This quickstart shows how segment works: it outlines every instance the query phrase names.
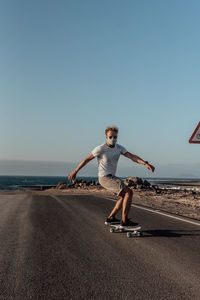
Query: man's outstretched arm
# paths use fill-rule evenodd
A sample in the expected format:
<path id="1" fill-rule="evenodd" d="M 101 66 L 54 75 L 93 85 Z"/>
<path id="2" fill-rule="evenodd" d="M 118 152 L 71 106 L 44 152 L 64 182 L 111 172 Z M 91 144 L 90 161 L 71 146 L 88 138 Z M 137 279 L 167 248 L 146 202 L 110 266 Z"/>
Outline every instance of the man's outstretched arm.
<path id="1" fill-rule="evenodd" d="M 76 175 L 81 168 L 82 168 L 89 162 L 93 159 L 95 158 L 92 154 L 91 152 L 86 158 L 82 161 L 81 162 L 76 168 L 74 171 L 69 174 L 68 175 L 68 179 L 71 181 L 75 180 L 76 176 Z"/>
<path id="2" fill-rule="evenodd" d="M 148 169 L 153 172 L 154 172 L 155 168 L 155 167 L 150 164 L 146 161 L 145 161 L 141 158 L 140 157 L 129 152 L 127 152 L 123 155 L 126 157 L 137 163 L 145 165 L 147 168 Z"/>

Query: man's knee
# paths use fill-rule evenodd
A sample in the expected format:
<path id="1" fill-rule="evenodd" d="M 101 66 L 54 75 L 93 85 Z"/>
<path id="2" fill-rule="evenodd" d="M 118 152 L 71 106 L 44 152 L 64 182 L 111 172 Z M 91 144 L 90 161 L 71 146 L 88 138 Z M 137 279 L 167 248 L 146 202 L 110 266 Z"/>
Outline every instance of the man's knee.
<path id="1" fill-rule="evenodd" d="M 127 191 L 126 193 L 128 193 L 131 197 L 133 195 L 133 191 L 128 187 L 126 187 Z"/>
<path id="2" fill-rule="evenodd" d="M 120 194 L 120 196 L 125 196 L 123 195 L 128 194 L 130 196 L 134 195 L 133 194 L 133 191 L 128 187 L 124 187 Z"/>

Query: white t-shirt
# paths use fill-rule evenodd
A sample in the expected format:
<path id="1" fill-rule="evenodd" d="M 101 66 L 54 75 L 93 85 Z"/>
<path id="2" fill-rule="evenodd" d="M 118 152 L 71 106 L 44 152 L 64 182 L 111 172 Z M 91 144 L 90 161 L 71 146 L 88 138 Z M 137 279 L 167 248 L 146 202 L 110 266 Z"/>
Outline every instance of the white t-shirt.
<path id="1" fill-rule="evenodd" d="M 97 157 L 98 163 L 98 176 L 105 176 L 109 174 L 115 175 L 119 158 L 121 154 L 125 154 L 127 151 L 124 147 L 118 144 L 115 145 L 115 147 L 110 147 L 105 144 L 103 144 L 94 148 L 91 153 L 92 153 L 94 157 Z"/>

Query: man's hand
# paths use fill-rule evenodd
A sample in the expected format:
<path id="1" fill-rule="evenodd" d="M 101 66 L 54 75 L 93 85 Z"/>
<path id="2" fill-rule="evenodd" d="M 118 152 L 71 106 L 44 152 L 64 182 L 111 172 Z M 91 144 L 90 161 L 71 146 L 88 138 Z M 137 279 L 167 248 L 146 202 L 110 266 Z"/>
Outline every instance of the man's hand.
<path id="1" fill-rule="evenodd" d="M 156 168 L 148 163 L 145 164 L 145 165 L 147 169 L 153 172 L 154 172 L 155 169 Z"/>
<path id="2" fill-rule="evenodd" d="M 69 181 L 73 181 L 72 182 L 76 179 L 76 173 L 77 175 L 76 171 L 74 171 L 70 173 L 69 172 L 68 177 Z"/>
<path id="3" fill-rule="evenodd" d="M 91 152 L 77 167 L 74 171 L 68 174 L 68 179 L 73 182 L 76 178 L 76 176 L 80 169 L 84 167 L 88 162 L 95 158 Z"/>

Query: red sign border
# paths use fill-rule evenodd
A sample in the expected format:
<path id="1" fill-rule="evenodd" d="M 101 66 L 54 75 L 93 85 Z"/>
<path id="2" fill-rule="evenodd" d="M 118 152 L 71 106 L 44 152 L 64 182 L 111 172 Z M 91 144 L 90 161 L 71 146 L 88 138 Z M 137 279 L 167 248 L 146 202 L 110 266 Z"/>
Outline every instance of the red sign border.
<path id="1" fill-rule="evenodd" d="M 189 140 L 189 143 L 196 143 L 196 144 L 200 143 L 200 141 L 192 141 L 196 133 L 200 127 L 200 122 L 199 122 L 194 131 L 192 135 Z"/>

